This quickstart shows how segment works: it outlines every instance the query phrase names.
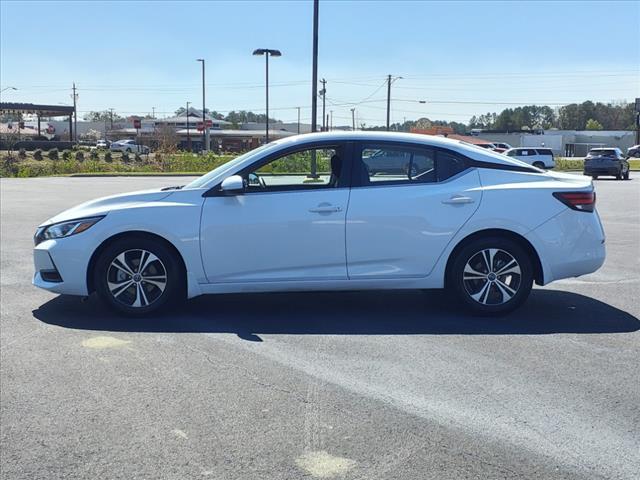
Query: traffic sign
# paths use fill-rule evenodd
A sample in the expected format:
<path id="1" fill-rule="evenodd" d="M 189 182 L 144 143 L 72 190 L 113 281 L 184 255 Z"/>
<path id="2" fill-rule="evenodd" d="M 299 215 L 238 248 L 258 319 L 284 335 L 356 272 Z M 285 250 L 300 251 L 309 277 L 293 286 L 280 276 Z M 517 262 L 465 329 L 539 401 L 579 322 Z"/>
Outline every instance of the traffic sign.
<path id="1" fill-rule="evenodd" d="M 134 119 L 133 121 L 133 125 L 135 129 L 140 129 L 141 127 L 141 120 L 139 119 Z"/>

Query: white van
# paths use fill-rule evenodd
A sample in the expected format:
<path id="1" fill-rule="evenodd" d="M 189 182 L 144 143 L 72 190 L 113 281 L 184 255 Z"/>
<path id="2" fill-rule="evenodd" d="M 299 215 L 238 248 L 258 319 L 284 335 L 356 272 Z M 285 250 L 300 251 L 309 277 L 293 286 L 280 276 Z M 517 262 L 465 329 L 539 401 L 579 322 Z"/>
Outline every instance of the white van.
<path id="1" fill-rule="evenodd" d="M 551 169 L 555 167 L 555 162 L 552 150 L 548 148 L 541 148 L 523 147 L 521 148 L 512 148 L 504 152 L 505 155 L 516 158 L 539 168 L 547 169 Z"/>

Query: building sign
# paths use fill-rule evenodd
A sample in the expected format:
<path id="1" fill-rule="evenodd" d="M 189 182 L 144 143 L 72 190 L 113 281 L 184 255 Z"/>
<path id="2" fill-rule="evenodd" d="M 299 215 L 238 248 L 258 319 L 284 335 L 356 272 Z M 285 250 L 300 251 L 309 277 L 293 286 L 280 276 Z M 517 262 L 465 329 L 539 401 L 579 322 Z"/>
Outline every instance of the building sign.
<path id="1" fill-rule="evenodd" d="M 139 119 L 134 119 L 133 121 L 133 125 L 135 129 L 140 129 L 141 127 L 141 120 Z"/>

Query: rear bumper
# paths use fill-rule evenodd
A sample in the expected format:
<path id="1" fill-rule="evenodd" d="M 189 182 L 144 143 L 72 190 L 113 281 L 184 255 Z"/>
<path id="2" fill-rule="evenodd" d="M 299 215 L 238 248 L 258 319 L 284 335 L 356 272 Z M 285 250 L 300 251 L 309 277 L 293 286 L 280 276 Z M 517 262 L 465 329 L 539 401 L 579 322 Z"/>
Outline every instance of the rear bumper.
<path id="1" fill-rule="evenodd" d="M 605 235 L 597 211 L 592 212 L 581 212 L 567 209 L 527 234 L 526 237 L 538 252 L 543 269 L 543 284 L 565 278 L 576 277 L 594 272 L 602 266 L 606 258 Z"/>
<path id="2" fill-rule="evenodd" d="M 584 175 L 610 175 L 615 176 L 620 173 L 620 167 L 592 167 L 584 169 Z"/>

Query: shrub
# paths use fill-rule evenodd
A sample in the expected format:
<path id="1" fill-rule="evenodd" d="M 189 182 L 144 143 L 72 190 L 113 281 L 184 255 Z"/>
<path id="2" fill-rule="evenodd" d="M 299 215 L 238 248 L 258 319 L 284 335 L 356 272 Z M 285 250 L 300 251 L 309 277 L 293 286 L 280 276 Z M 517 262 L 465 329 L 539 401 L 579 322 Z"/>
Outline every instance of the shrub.
<path id="1" fill-rule="evenodd" d="M 113 161 L 113 157 L 111 151 L 107 151 L 104 156 L 105 163 L 106 162 L 110 163 Z"/>
<path id="2" fill-rule="evenodd" d="M 85 160 L 84 153 L 82 150 L 77 150 L 75 156 L 76 161 L 81 162 L 82 162 Z"/>
<path id="3" fill-rule="evenodd" d="M 91 160 L 97 160 L 99 159 L 99 155 L 97 150 L 91 150 L 89 154 Z"/>
<path id="4" fill-rule="evenodd" d="M 26 152 L 27 151 L 23 148 L 20 148 L 18 153 L 18 157 L 21 159 L 25 159 L 27 157 Z"/>
<path id="5" fill-rule="evenodd" d="M 65 160 L 69 160 L 71 157 L 71 151 L 69 150 L 63 150 L 62 155 L 62 159 Z"/>
<path id="6" fill-rule="evenodd" d="M 129 163 L 131 159 L 130 156 L 130 154 L 126 152 L 122 152 L 121 158 L 123 163 Z"/>
<path id="7" fill-rule="evenodd" d="M 42 150 L 40 149 L 36 149 L 35 151 L 34 149 L 33 155 L 34 159 L 40 161 L 43 159 L 42 152 Z"/>
<path id="8" fill-rule="evenodd" d="M 47 155 L 49 159 L 53 160 L 57 160 L 59 157 L 59 153 L 57 148 L 54 148 L 49 150 Z"/>

